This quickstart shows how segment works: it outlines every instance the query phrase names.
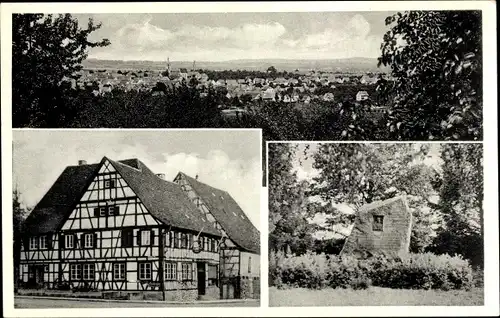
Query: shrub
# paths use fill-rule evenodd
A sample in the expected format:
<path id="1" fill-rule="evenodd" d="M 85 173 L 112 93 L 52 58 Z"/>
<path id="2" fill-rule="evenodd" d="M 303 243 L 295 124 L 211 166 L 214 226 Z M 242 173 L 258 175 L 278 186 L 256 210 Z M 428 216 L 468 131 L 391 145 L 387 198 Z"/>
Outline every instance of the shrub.
<path id="1" fill-rule="evenodd" d="M 350 283 L 350 287 L 355 290 L 365 289 L 369 288 L 372 284 L 372 280 L 366 276 L 362 276 L 357 278 L 352 279 Z"/>
<path id="2" fill-rule="evenodd" d="M 270 262 L 270 270 L 271 284 L 280 288 L 286 286 L 310 288 L 314 289 L 327 287 L 341 288 L 365 289 L 372 285 L 383 287 L 409 289 L 439 289 L 443 290 L 458 289 L 470 289 L 474 284 L 472 269 L 468 261 L 463 259 L 459 256 L 435 255 L 431 253 L 417 254 L 407 254 L 398 256 L 376 255 L 368 259 L 358 259 L 353 256 L 346 255 L 340 256 L 307 253 L 303 255 L 286 257 L 282 254 L 274 254 Z"/>
<path id="3" fill-rule="evenodd" d="M 418 289 L 440 289 L 444 290 L 455 289 L 469 289 L 473 286 L 472 269 L 468 261 L 464 260 L 459 256 L 450 256 L 446 254 L 440 255 L 429 253 L 421 254 L 409 254 L 390 260 L 386 260 L 385 264 L 381 264 L 380 258 L 374 261 L 379 266 L 373 271 L 374 282 L 377 286 L 395 288 Z"/>
<path id="4" fill-rule="evenodd" d="M 322 288 L 326 286 L 326 282 L 325 280 L 328 261 L 325 254 L 320 254 L 318 255 L 310 253 L 299 256 L 285 257 L 280 265 L 281 279 L 282 283 L 285 284 L 296 287 L 302 287 L 314 289 Z"/>

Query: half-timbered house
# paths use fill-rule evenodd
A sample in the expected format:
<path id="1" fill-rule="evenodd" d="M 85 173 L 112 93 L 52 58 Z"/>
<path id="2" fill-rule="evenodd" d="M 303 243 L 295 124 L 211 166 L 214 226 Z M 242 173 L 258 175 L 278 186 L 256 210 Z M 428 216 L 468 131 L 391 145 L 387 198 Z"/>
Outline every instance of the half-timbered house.
<path id="1" fill-rule="evenodd" d="M 21 253 L 19 279 L 21 284 L 29 288 L 67 289 L 86 291 L 117 291 L 128 293 L 162 292 L 164 299 L 194 299 L 202 297 L 227 298 L 229 293 L 222 294 L 219 288 L 222 258 L 219 247 L 223 241 L 240 243 L 241 237 L 233 238 L 233 231 L 223 232 L 221 225 L 227 221 L 213 220 L 209 214 L 202 214 L 187 192 L 178 183 L 166 181 L 163 174 L 155 174 L 138 159 L 115 161 L 105 157 L 97 164 L 88 164 L 83 160 L 74 166 L 68 166 L 29 215 L 24 224 L 24 235 Z M 259 271 L 254 259 L 248 266 L 249 271 Z M 247 296 L 235 293 L 232 297 Z M 247 246 L 239 250 L 245 253 Z M 243 217 L 238 215 L 237 221 Z"/>
<path id="2" fill-rule="evenodd" d="M 175 183 L 179 184 L 190 200 L 196 204 L 201 216 L 211 222 L 222 234 L 224 244 L 220 247 L 220 292 L 222 298 L 258 298 L 260 291 L 260 233 L 251 222 L 241 208 L 228 192 L 213 187 L 199 181 L 197 177 L 193 178 L 181 172 L 174 179 Z"/>

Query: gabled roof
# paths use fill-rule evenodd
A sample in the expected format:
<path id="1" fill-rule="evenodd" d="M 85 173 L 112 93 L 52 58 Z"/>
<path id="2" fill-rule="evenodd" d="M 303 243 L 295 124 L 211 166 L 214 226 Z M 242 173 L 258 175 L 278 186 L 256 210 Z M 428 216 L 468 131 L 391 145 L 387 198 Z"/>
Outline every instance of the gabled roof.
<path id="1" fill-rule="evenodd" d="M 137 159 L 130 159 L 119 161 L 114 161 L 104 157 L 101 162 L 108 160 L 136 194 L 150 213 L 162 222 L 173 227 L 195 231 L 200 231 L 217 236 L 221 235 L 208 220 L 200 216 L 196 206 L 192 203 L 177 184 L 163 180 L 157 176 L 143 163 Z M 101 164 L 89 164 L 91 165 L 70 166 L 66 168 L 53 185 L 24 222 L 26 234 L 33 235 L 57 231 L 62 225 L 97 173 Z"/>
<path id="2" fill-rule="evenodd" d="M 232 241 L 241 248 L 250 252 L 260 254 L 260 233 L 251 222 L 247 216 L 237 203 L 228 192 L 212 187 L 197 180 L 181 172 L 179 172 L 188 182 L 196 193 L 201 197 L 215 218 L 219 223 Z"/>
<path id="3" fill-rule="evenodd" d="M 90 164 L 92 165 L 72 166 L 67 166 L 49 190 L 28 216 L 23 225 L 25 232 L 34 235 L 56 231 L 64 221 L 71 211 L 76 201 L 80 199 L 88 185 L 92 177 L 98 172 L 99 164 Z"/>

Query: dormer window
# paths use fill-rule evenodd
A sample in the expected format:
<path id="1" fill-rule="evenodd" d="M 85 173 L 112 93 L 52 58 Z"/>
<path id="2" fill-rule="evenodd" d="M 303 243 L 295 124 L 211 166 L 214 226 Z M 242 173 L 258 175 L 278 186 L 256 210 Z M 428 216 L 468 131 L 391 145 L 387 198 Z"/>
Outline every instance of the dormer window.
<path id="1" fill-rule="evenodd" d="M 373 228 L 372 226 L 373 231 L 383 231 L 383 222 L 384 216 L 378 215 L 374 215 L 373 218 Z"/>

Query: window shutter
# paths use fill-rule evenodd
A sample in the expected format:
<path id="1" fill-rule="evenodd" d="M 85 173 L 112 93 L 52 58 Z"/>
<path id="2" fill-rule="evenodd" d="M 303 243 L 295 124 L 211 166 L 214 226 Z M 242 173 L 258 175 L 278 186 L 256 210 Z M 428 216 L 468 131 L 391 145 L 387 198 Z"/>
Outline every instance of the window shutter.
<path id="1" fill-rule="evenodd" d="M 48 234 L 47 235 L 47 249 L 52 249 L 52 234 L 50 233 Z"/>
<path id="2" fill-rule="evenodd" d="M 154 246 L 154 244 L 155 232 L 152 230 L 149 231 L 150 237 L 150 246 Z"/>
<path id="3" fill-rule="evenodd" d="M 138 230 L 137 233 L 137 245 L 139 245 L 140 247 L 141 243 L 141 230 Z"/>
<path id="4" fill-rule="evenodd" d="M 79 245 L 80 242 L 79 242 L 77 234 L 75 234 L 77 233 L 73 234 L 73 248 L 76 249 Z M 83 236 L 84 235 L 80 236 L 83 237 Z"/>
<path id="5" fill-rule="evenodd" d="M 65 247 L 65 242 L 64 238 L 65 238 L 63 234 L 61 234 L 63 233 L 59 234 L 59 249 L 64 249 Z"/>
<path id="6" fill-rule="evenodd" d="M 96 248 L 98 247 L 97 243 L 98 241 L 98 237 L 97 233 L 93 233 L 93 247 Z"/>
<path id="7" fill-rule="evenodd" d="M 121 247 L 127 247 L 128 245 L 128 240 L 129 238 L 128 231 L 124 230 L 121 230 L 121 237 L 120 235 L 121 243 Z"/>
<path id="8" fill-rule="evenodd" d="M 115 215 L 119 215 L 119 207 L 120 206 L 116 205 L 114 207 L 114 213 Z"/>
<path id="9" fill-rule="evenodd" d="M 30 239 L 29 237 L 25 237 L 23 240 L 24 248 L 25 250 L 29 251 L 30 249 Z"/>
<path id="10" fill-rule="evenodd" d="M 97 208 L 94 208 L 94 215 L 95 217 L 99 217 L 99 207 L 95 207 Z"/>

